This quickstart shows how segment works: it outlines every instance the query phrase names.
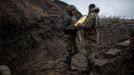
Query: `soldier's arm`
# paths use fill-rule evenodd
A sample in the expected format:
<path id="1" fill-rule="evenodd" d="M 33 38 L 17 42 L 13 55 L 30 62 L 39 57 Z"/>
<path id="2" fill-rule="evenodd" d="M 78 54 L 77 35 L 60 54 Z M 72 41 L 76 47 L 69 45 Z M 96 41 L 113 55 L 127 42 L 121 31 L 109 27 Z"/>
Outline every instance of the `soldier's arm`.
<path id="1" fill-rule="evenodd" d="M 86 19 L 82 26 L 82 28 L 87 29 L 91 28 L 94 22 L 94 20 L 92 16 L 93 15 L 89 15 Z"/>
<path id="2" fill-rule="evenodd" d="M 63 21 L 63 30 L 74 30 L 74 28 L 71 24 L 71 18 L 68 16 L 66 16 Z"/>
<path id="3" fill-rule="evenodd" d="M 104 30 L 104 26 L 102 22 L 101 21 L 100 17 L 99 17 L 98 21 L 99 27 L 98 25 L 99 29 L 100 29 Z"/>

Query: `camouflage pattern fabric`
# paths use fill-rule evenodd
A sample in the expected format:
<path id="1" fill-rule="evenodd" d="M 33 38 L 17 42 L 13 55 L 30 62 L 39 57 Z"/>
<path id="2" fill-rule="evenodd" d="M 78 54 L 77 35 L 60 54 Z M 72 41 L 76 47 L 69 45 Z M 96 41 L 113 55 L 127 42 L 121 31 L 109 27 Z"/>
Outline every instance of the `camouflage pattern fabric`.
<path id="1" fill-rule="evenodd" d="M 77 20 L 74 16 L 72 17 L 71 18 L 68 14 L 66 17 L 65 15 L 64 23 L 63 23 L 65 27 L 65 31 L 66 30 L 68 31 L 64 33 L 66 34 L 65 37 L 66 47 L 68 55 L 67 54 L 66 62 L 69 66 L 70 68 L 71 64 L 71 60 L 72 58 L 78 51 L 76 40 L 76 38 L 77 30 L 75 30 L 74 25 L 75 24 Z"/>
<path id="2" fill-rule="evenodd" d="M 67 34 L 65 40 L 66 43 L 67 55 L 66 61 L 70 67 L 71 65 L 71 60 L 73 56 L 77 53 L 78 53 L 78 49 L 76 41 L 76 35 L 68 36 Z"/>
<path id="3" fill-rule="evenodd" d="M 89 63 L 93 63 L 94 61 L 94 59 L 92 55 L 95 50 L 96 52 L 97 47 L 97 43 L 99 40 L 99 35 L 98 31 L 100 26 L 99 27 L 100 23 L 100 20 L 98 14 L 92 13 L 88 15 L 83 25 L 84 30 L 84 34 L 83 34 L 85 42 L 85 48 L 86 52 L 85 56 L 87 57 Z"/>
<path id="4" fill-rule="evenodd" d="M 64 30 L 65 34 L 72 35 L 76 34 L 77 31 L 75 27 L 74 26 L 74 25 L 77 20 L 74 15 L 73 17 L 72 17 L 68 15 L 66 15 L 63 21 L 63 32 Z"/>

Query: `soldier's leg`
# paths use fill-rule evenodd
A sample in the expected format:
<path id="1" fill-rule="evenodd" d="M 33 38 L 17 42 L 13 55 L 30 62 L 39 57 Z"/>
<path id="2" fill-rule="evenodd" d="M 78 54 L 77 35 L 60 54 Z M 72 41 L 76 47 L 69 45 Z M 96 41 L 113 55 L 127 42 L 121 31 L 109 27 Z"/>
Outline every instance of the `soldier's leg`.
<path id="1" fill-rule="evenodd" d="M 74 40 L 73 38 L 73 47 L 74 53 L 73 51 L 73 56 L 79 52 L 78 45 L 75 38 Z"/>
<path id="2" fill-rule="evenodd" d="M 91 55 L 92 51 L 91 53 L 91 47 L 89 47 L 86 49 L 86 53 L 87 65 L 87 75 L 89 75 L 91 71 L 91 67 L 92 61 Z"/>
<path id="3" fill-rule="evenodd" d="M 66 40 L 66 43 L 67 55 L 65 62 L 65 64 L 66 62 L 69 67 L 71 64 L 71 63 L 72 52 L 71 51 L 72 49 L 70 41 L 70 38 L 66 38 L 65 42 Z"/>
<path id="4" fill-rule="evenodd" d="M 71 62 L 72 58 L 76 53 L 75 51 L 76 47 L 75 44 L 76 46 L 75 42 L 76 43 L 74 39 L 76 39 L 74 37 L 70 37 L 66 40 L 67 46 L 66 47 L 68 54 L 68 55 L 65 62 L 68 64 L 69 70 L 73 69 L 72 68 L 72 66 Z"/>
<path id="5" fill-rule="evenodd" d="M 94 50 L 94 44 L 90 44 L 86 45 L 87 47 L 86 48 L 86 52 L 87 64 L 87 68 L 88 72 L 87 75 L 89 75 L 92 71 L 93 75 L 96 75 L 95 67 L 94 63 L 94 59 L 92 55 L 92 54 Z"/>
<path id="6" fill-rule="evenodd" d="M 97 43 L 92 43 L 92 51 L 93 49 L 91 56 L 92 54 L 91 58 L 91 62 L 92 60 L 91 65 L 91 72 L 94 74 L 92 75 L 96 75 L 95 63 L 95 59 L 93 54 L 96 50 L 97 49 L 96 44 Z"/>

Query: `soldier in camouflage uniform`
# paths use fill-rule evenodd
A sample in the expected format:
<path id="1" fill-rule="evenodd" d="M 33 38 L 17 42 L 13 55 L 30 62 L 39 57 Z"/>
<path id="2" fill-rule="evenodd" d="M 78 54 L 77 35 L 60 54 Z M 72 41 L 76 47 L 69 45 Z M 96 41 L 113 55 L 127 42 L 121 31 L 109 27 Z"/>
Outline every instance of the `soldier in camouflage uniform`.
<path id="1" fill-rule="evenodd" d="M 94 74 L 95 75 L 95 74 L 94 59 L 92 55 L 93 52 L 96 51 L 97 47 L 97 43 L 99 38 L 99 32 L 98 34 L 99 27 L 100 21 L 99 23 L 100 20 L 98 15 L 99 11 L 99 8 L 94 8 L 92 9 L 90 14 L 88 14 L 87 18 L 84 23 L 84 37 L 86 44 L 85 43 L 86 56 L 88 63 L 88 68 L 87 66 L 88 70 L 92 71 L 90 70 L 92 70 Z"/>
<path id="2" fill-rule="evenodd" d="M 85 55 L 87 59 L 88 63 L 88 64 L 87 68 L 90 73 L 91 73 L 91 72 L 95 75 L 95 71 L 94 60 L 93 55 L 92 57 L 94 50 L 95 52 L 97 48 L 97 44 L 99 37 L 99 35 L 98 30 L 100 26 L 99 27 L 100 23 L 100 20 L 98 15 L 99 11 L 99 9 L 100 8 L 96 7 L 90 10 L 88 15 L 84 23 L 82 24 L 84 25 L 80 25 L 78 26 L 82 29 L 84 29 L 83 35 L 85 44 Z"/>
<path id="3" fill-rule="evenodd" d="M 76 7 L 72 5 L 69 5 L 66 10 L 67 12 L 67 14 L 64 19 L 63 24 L 63 30 L 66 35 L 65 37 L 66 47 L 68 54 L 67 59 L 66 57 L 65 64 L 66 62 L 69 68 L 69 70 L 77 70 L 75 68 L 71 63 L 72 58 L 77 52 L 78 54 L 78 50 L 76 40 L 76 36 L 77 30 L 74 26 L 74 24 L 75 24 L 77 20 L 75 16 Z"/>

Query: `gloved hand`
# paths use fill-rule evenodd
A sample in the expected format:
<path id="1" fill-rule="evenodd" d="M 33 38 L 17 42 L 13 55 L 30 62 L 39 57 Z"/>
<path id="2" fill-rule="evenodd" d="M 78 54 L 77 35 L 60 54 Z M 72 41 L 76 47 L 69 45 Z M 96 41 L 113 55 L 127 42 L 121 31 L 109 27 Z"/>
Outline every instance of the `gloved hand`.
<path id="1" fill-rule="evenodd" d="M 77 26 L 74 27 L 79 30 L 82 29 L 83 29 L 83 24 L 78 23 Z"/>

